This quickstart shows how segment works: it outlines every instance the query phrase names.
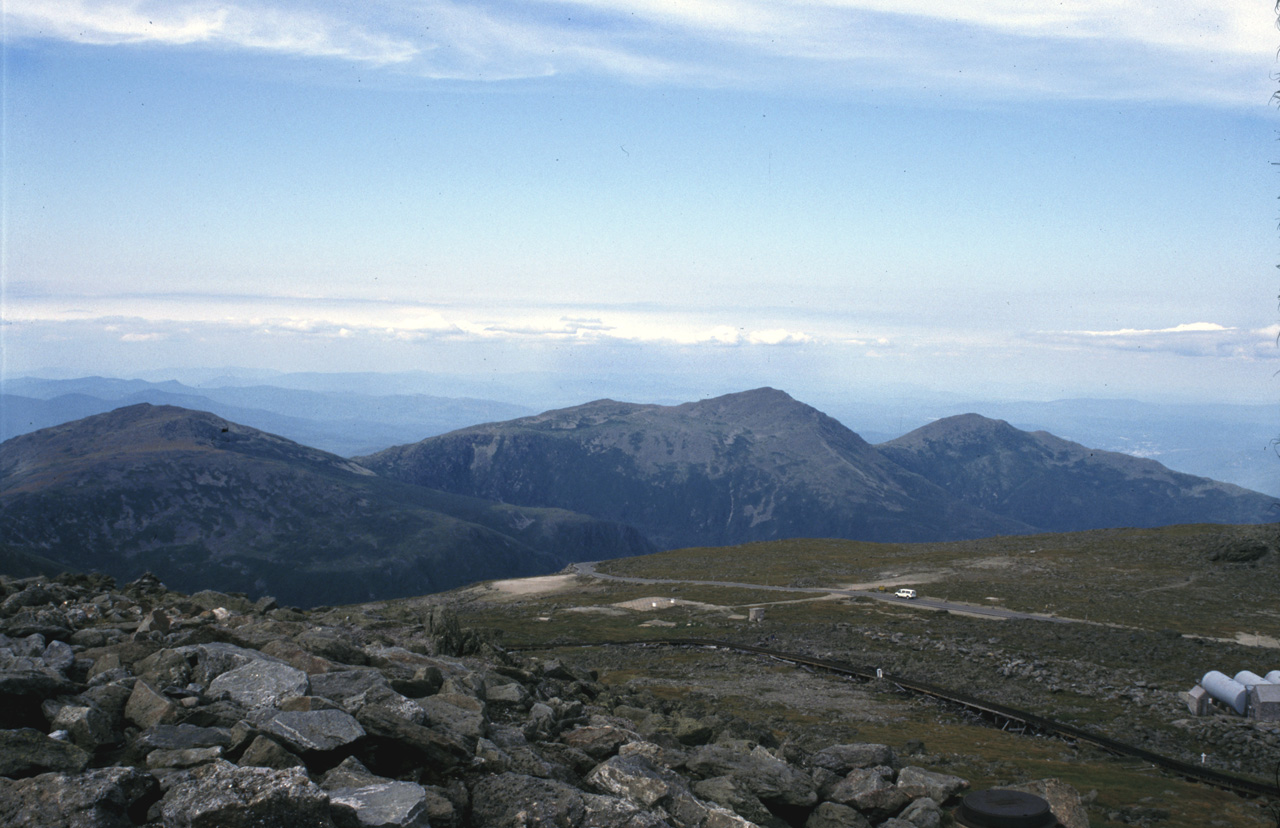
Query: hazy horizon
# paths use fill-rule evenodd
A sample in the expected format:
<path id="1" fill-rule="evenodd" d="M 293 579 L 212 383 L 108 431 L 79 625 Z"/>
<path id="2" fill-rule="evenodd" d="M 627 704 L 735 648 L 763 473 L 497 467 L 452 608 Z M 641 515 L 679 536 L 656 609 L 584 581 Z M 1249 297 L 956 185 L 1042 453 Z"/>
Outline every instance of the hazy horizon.
<path id="1" fill-rule="evenodd" d="M 1086 397 L 1197 402 L 1271 403 L 1276 397 L 1276 144 L 1274 11 L 1265 4 L 1198 2 L 1158 11 L 1137 3 L 1022 9 L 998 2 L 943 3 L 576 0 L 523 4 L 382 1 L 352 7 L 310 2 L 48 4 L 22 0 L 5 4 L 1 374 L 143 376 L 229 365 L 266 372 L 430 372 L 493 381 L 524 373 L 546 377 L 551 391 L 615 396 L 646 376 L 684 397 L 773 385 L 801 398 L 845 388 L 917 388 L 931 394 L 1039 400 Z"/>

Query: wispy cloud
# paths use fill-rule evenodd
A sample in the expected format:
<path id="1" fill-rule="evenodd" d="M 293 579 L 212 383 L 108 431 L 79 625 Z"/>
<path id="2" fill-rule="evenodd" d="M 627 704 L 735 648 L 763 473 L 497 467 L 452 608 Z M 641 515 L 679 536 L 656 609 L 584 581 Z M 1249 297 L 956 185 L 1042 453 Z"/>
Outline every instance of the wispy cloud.
<path id="1" fill-rule="evenodd" d="M 570 74 L 601 74 L 646 83 L 825 86 L 864 89 L 925 89 L 995 96 L 1077 97 L 1186 100 L 1258 104 L 1266 100 L 1274 34 L 1270 6 L 1244 0 L 1183 0 L 1175 4 L 1081 0 L 1067 4 L 1024 3 L 1019 0 L 976 0 L 960 4 L 928 0 L 535 0 L 526 3 L 384 0 L 338 6 L 313 1 L 105 0 L 101 2 L 9 0 L 5 8 L 10 37 L 42 37 L 105 45 L 205 46 L 347 60 L 429 78 L 489 81 Z"/>
<path id="2" fill-rule="evenodd" d="M 403 63 L 413 59 L 421 50 L 403 36 L 371 30 L 351 19 L 324 11 L 323 6 L 286 8 L 278 5 L 205 2 L 150 2 L 144 0 L 93 2 L 30 0 L 7 0 L 4 10 L 10 37 L 44 37 L 97 45 L 152 45 L 179 46 L 200 45 L 263 51 L 295 56 L 336 58 L 377 65 Z"/>
<path id="3" fill-rule="evenodd" d="M 1158 329 L 1079 330 L 1075 331 L 1043 332 L 1030 335 L 1030 339 L 1074 350 L 1106 350 L 1171 354 L 1181 356 L 1268 360 L 1280 359 L 1276 338 L 1280 328 L 1248 329 L 1231 327 L 1211 322 L 1194 322 Z"/>

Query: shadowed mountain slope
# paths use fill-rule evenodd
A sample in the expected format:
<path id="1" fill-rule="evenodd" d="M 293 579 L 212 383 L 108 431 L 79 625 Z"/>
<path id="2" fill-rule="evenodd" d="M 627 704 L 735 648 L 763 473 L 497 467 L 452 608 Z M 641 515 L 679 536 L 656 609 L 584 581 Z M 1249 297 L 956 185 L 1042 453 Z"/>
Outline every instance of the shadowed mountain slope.
<path id="1" fill-rule="evenodd" d="M 973 506 L 1050 531 L 1070 531 L 1123 526 L 1152 527 L 1179 523 L 1265 523 L 1280 517 L 1275 498 L 1230 484 L 1173 471 L 1155 461 L 1119 453 L 1095 450 L 1042 431 L 1024 432 L 1003 421 L 968 414 L 942 419 L 876 447 L 894 462 L 921 475 Z"/>
<path id="2" fill-rule="evenodd" d="M 764 388 L 676 406 L 644 405 L 603 400 L 506 422 L 471 427 L 358 459 L 360 463 L 383 474 L 423 486 L 529 506 L 556 506 L 634 525 L 661 547 L 728 544 L 800 536 L 902 541 L 965 538 L 1030 531 L 1030 526 L 974 508 L 918 475 L 897 466 L 841 423 L 777 390 Z"/>
<path id="3" fill-rule="evenodd" d="M 653 549 L 635 529 L 559 510 L 519 508 L 431 490 L 383 478 L 352 461 L 201 412 L 144 403 L 17 437 L 0 447 L 0 560 L 49 561 L 67 569 L 100 571 L 127 580 L 149 569 L 174 588 L 271 593 L 284 602 L 308 605 L 438 592 L 476 580 L 553 572 L 571 561 L 642 554 Z"/>

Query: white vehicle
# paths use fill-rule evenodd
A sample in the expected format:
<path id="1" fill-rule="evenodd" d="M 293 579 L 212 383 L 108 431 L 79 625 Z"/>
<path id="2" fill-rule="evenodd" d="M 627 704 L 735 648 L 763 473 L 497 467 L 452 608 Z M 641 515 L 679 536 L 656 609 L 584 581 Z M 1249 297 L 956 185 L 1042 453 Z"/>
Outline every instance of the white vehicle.
<path id="1" fill-rule="evenodd" d="M 916 590 L 907 588 L 900 588 L 895 593 L 896 597 L 907 599 L 914 599 L 918 596 Z"/>

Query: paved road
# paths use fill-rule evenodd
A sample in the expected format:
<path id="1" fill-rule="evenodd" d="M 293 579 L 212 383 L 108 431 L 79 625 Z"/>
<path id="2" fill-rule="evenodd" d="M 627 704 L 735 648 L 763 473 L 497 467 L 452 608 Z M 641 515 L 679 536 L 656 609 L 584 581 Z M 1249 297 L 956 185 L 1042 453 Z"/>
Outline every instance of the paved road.
<path id="1" fill-rule="evenodd" d="M 572 565 L 576 574 L 611 581 L 659 585 L 680 584 L 743 588 L 756 590 L 823 595 L 838 595 L 844 597 L 864 597 L 884 602 L 1005 619 L 1022 619 L 1044 621 L 1054 623 L 1072 623 L 1077 620 L 1031 613 L 1019 612 L 1002 608 L 955 603 L 929 598 L 903 599 L 890 594 L 875 591 L 812 587 L 786 587 L 723 581 L 680 579 L 659 579 L 619 576 L 598 572 L 596 567 L 599 562 L 581 562 Z"/>

